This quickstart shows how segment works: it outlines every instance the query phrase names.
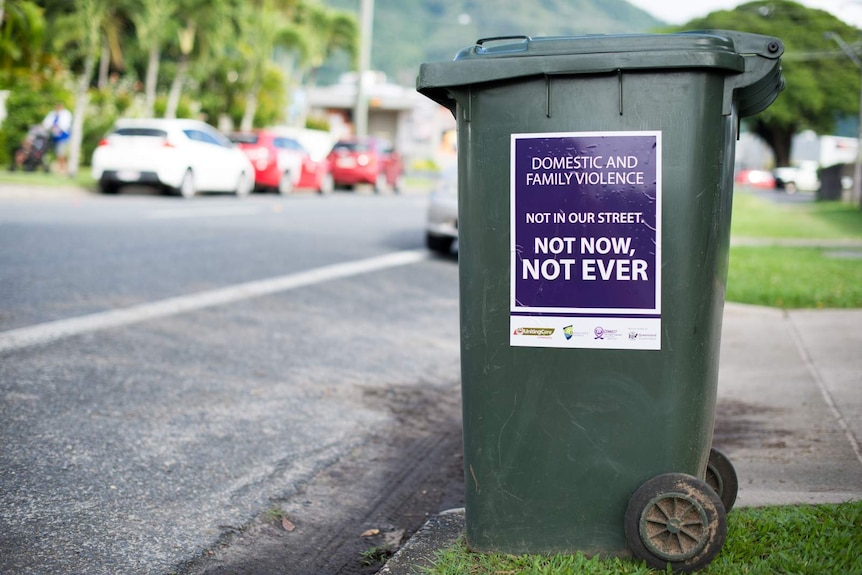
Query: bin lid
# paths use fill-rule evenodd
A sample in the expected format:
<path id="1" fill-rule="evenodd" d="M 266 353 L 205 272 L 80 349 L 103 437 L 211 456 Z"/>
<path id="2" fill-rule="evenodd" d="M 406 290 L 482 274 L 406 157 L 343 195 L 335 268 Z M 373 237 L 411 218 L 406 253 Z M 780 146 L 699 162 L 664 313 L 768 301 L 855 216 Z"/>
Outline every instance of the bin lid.
<path id="1" fill-rule="evenodd" d="M 774 37 L 724 30 L 702 30 L 669 34 L 590 35 L 583 36 L 549 37 L 510 36 L 481 39 L 473 46 L 460 50 L 453 61 L 421 64 L 416 90 L 453 111 L 455 103 L 449 90 L 490 82 L 527 77 L 602 73 L 632 70 L 699 68 L 711 68 L 740 78 L 729 84 L 730 92 L 725 99 L 725 113 L 730 114 L 731 100 L 737 100 L 739 116 L 752 115 L 766 108 L 784 87 L 780 64 L 784 44 Z"/>

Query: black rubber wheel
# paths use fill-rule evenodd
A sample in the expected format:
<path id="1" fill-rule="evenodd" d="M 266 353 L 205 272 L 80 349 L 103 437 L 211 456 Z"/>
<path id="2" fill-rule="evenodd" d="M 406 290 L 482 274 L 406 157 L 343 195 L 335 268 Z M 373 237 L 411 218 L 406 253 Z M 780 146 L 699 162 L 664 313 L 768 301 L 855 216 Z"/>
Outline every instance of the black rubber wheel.
<path id="1" fill-rule="evenodd" d="M 655 477 L 639 487 L 631 497 L 625 515 L 625 531 L 627 543 L 636 557 L 645 561 L 652 568 L 663 571 L 669 563 L 674 571 L 687 573 L 700 569 L 713 560 L 722 549 L 727 533 L 726 513 L 718 495 L 706 482 L 693 476 L 679 473 L 670 473 Z"/>
<path id="2" fill-rule="evenodd" d="M 117 194 L 118 192 L 119 186 L 112 182 L 100 181 L 98 185 L 101 194 L 110 195 Z"/>
<path id="3" fill-rule="evenodd" d="M 710 452 L 709 458 L 705 475 L 705 480 L 708 485 L 713 488 L 720 498 L 724 506 L 726 513 L 730 511 L 735 503 L 738 491 L 738 479 L 734 468 L 731 462 L 723 453 L 713 447 Z"/>
<path id="4" fill-rule="evenodd" d="M 426 247 L 433 252 L 443 255 L 450 255 L 454 240 L 454 238 L 443 236 L 439 236 L 428 233 L 426 233 Z"/>

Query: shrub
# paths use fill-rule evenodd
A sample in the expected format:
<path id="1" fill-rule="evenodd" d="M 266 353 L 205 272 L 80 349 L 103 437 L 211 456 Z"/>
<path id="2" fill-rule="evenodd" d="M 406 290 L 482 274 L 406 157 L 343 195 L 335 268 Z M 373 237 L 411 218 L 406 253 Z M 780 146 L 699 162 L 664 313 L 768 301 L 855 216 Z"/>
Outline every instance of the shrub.
<path id="1" fill-rule="evenodd" d="M 15 149 L 21 145 L 30 127 L 41 122 L 58 101 L 64 101 L 68 107 L 71 100 L 70 94 L 58 88 L 41 78 L 28 76 L 16 79 L 10 88 L 10 94 L 6 101 L 7 116 L 2 125 L 2 139 L 0 139 L 0 165 L 9 165 Z"/>

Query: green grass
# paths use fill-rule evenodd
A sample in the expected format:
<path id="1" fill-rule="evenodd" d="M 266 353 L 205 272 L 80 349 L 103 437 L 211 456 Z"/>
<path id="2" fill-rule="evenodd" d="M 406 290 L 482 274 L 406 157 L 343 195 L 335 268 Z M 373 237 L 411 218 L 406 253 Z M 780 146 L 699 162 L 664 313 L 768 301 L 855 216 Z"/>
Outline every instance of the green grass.
<path id="1" fill-rule="evenodd" d="M 729 514 L 727 540 L 719 555 L 701 573 L 705 575 L 770 575 L 775 574 L 816 575 L 827 574 L 862 575 L 862 501 L 841 504 L 788 506 L 736 509 Z M 645 575 L 665 573 L 648 568 L 644 562 L 629 559 L 586 557 L 582 554 L 545 556 L 539 555 L 483 555 L 469 552 L 462 542 L 438 553 L 434 567 L 426 571 L 430 575 L 575 575 Z"/>
<path id="2" fill-rule="evenodd" d="M 731 248 L 726 300 L 735 302 L 784 308 L 862 308 L 862 211 L 857 206 L 840 202 L 788 204 L 776 204 L 745 193 L 735 195 L 731 238 L 772 238 L 809 241 L 860 240 L 860 245 L 840 248 L 832 247 L 738 246 Z"/>
<path id="3" fill-rule="evenodd" d="M 744 192 L 739 192 L 734 195 L 731 231 L 731 237 L 825 239 L 862 239 L 862 211 L 859 206 L 842 202 L 811 202 L 778 204 Z"/>
<path id="4" fill-rule="evenodd" d="M 93 187 L 95 184 L 91 176 L 89 167 L 82 167 L 74 178 L 68 176 L 55 173 L 46 173 L 42 171 L 29 172 L 17 171 L 10 171 L 7 169 L 0 169 L 0 184 L 30 185 L 39 186 L 57 187 L 73 185 L 85 187 Z"/>
<path id="5" fill-rule="evenodd" d="M 788 309 L 811 308 L 862 308 L 862 249 L 767 247 L 735 247 L 731 248 L 726 297 L 727 301 Z"/>

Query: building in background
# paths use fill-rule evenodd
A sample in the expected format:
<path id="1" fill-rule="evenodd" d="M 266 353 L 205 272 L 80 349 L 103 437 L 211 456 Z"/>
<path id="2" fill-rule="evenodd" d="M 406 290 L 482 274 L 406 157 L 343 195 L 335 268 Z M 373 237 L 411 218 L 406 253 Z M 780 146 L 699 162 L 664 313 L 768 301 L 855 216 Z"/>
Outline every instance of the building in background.
<path id="1" fill-rule="evenodd" d="M 382 72 L 368 72 L 365 80 L 369 98 L 368 121 L 368 134 L 388 140 L 405 159 L 405 166 L 410 167 L 414 162 L 434 158 L 446 133 L 456 125 L 451 112 L 418 94 L 414 87 L 406 87 L 389 82 Z M 337 84 L 305 88 L 302 97 L 307 109 L 307 117 L 324 119 L 328 124 L 330 132 L 337 138 L 353 134 L 353 116 L 357 94 L 357 73 L 343 74 Z"/>

